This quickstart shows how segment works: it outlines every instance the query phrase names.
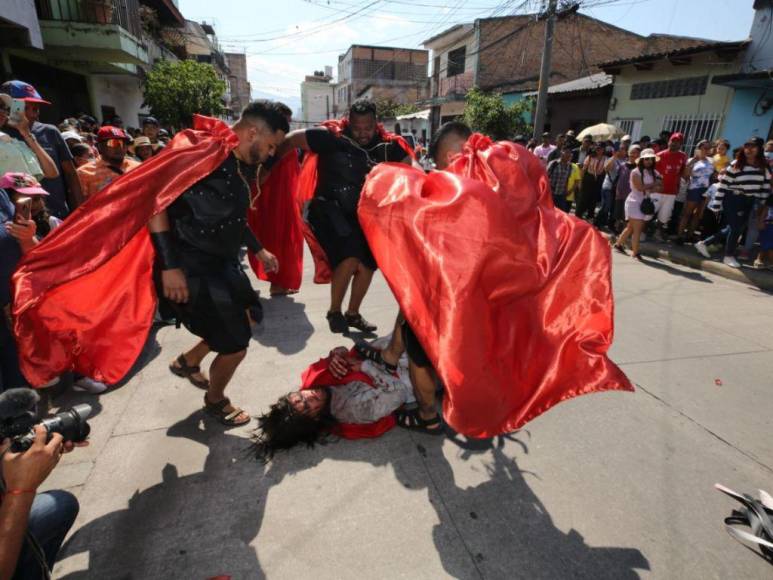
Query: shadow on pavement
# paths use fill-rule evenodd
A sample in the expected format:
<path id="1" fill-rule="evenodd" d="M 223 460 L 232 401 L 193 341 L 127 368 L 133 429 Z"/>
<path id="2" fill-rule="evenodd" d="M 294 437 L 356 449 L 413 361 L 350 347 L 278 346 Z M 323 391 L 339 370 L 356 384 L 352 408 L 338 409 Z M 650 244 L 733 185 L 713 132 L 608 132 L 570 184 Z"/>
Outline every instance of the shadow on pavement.
<path id="1" fill-rule="evenodd" d="M 220 575 L 229 575 L 234 578 L 264 578 L 254 549 L 249 544 L 259 533 L 263 511 L 265 490 L 260 475 L 264 468 L 253 461 L 244 461 L 247 442 L 243 437 L 228 434 L 223 426 L 211 420 L 204 420 L 204 411 L 197 411 L 168 429 L 168 436 L 189 438 L 208 447 L 209 451 L 202 472 L 180 476 L 175 465 L 168 463 L 162 471 L 163 482 L 131 496 L 127 509 L 112 512 L 83 526 L 65 544 L 61 558 L 88 551 L 88 569 L 63 576 L 68 580 L 100 578 L 122 579 L 169 578 L 205 578 Z"/>
<path id="2" fill-rule="evenodd" d="M 291 296 L 276 296 L 268 300 L 261 300 L 264 313 L 264 322 L 253 329 L 253 338 L 264 346 L 274 348 L 282 354 L 294 354 L 303 350 L 314 330 L 305 311 L 305 304 L 297 301 Z M 270 332 L 265 331 L 270 327 Z"/>
<path id="3" fill-rule="evenodd" d="M 62 558 L 89 551 L 89 569 L 64 576 L 68 580 L 92 578 L 204 578 L 221 574 L 237 578 L 265 578 L 254 544 L 259 533 L 270 491 L 288 476 L 313 468 L 324 460 L 364 462 L 376 466 L 391 464 L 396 478 L 407 490 L 425 491 L 439 521 L 431 534 L 445 572 L 454 578 L 564 578 L 568 577 L 621 579 L 638 578 L 637 569 L 649 570 L 648 560 L 637 549 L 588 546 L 578 531 L 563 532 L 555 526 L 547 510 L 528 485 L 515 459 L 504 454 L 505 440 L 515 441 L 527 453 L 527 445 L 518 439 L 521 434 L 487 440 L 470 440 L 452 434 L 452 441 L 461 448 L 463 461 L 477 454 L 490 454 L 486 482 L 465 488 L 456 484 L 453 468 L 443 453 L 443 439 L 411 434 L 408 453 L 394 460 L 374 451 L 370 442 L 335 442 L 278 456 L 265 467 L 247 456 L 247 440 L 229 434 L 197 412 L 168 429 L 168 436 L 189 438 L 210 448 L 202 472 L 181 477 L 170 463 L 163 470 L 163 482 L 133 496 L 127 509 L 113 512 L 80 528 L 64 547 Z M 401 513 L 399 505 L 393 505 L 393 517 L 410 523 L 410 514 Z M 405 433 L 393 432 L 384 437 L 406 437 Z M 298 529 L 299 537 L 309 530 Z"/>
<path id="4" fill-rule="evenodd" d="M 713 281 L 699 272 L 686 270 L 674 267 L 664 262 L 662 262 L 656 259 L 644 259 L 642 263 L 649 267 L 657 269 L 673 275 L 682 277 L 693 281 L 713 284 Z"/>

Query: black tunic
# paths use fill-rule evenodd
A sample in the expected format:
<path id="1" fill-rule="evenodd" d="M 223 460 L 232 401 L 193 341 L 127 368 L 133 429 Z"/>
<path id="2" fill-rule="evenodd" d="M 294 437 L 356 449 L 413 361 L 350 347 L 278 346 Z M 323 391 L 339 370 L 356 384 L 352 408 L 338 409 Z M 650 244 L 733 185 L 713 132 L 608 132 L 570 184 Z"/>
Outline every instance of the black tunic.
<path id="1" fill-rule="evenodd" d="M 402 161 L 408 154 L 395 142 L 386 142 L 377 136 L 368 146 L 361 147 L 344 137 L 336 137 L 324 127 L 306 130 L 306 136 L 310 149 L 319 155 L 317 189 L 308 211 L 308 220 L 333 269 L 346 258 L 355 258 L 374 271 L 377 267 L 357 218 L 357 207 L 366 176 L 376 164 L 387 161 L 396 162 Z"/>
<path id="2" fill-rule="evenodd" d="M 171 204 L 167 212 L 189 289 L 189 301 L 182 305 L 173 305 L 167 300 L 165 306 L 173 306 L 175 315 L 191 332 L 205 340 L 213 351 L 226 354 L 238 352 L 246 348 L 252 335 L 246 309 L 257 302 L 256 295 L 239 263 L 240 248 L 245 244 L 253 252 L 259 251 L 261 247 L 247 226 L 246 218 L 250 200 L 249 184 L 256 179 L 256 168 L 238 161 L 232 153 L 220 167 L 187 190 Z"/>

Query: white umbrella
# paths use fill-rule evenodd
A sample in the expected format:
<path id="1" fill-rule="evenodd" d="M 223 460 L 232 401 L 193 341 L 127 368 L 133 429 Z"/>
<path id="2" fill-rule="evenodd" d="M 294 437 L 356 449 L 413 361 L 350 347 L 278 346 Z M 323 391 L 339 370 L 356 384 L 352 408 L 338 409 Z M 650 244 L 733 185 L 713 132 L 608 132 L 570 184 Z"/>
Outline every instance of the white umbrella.
<path id="1" fill-rule="evenodd" d="M 577 137 L 578 140 L 582 140 L 586 136 L 591 136 L 594 141 L 602 141 L 619 138 L 625 134 L 623 130 L 613 124 L 601 123 L 599 124 L 588 127 L 581 131 Z"/>

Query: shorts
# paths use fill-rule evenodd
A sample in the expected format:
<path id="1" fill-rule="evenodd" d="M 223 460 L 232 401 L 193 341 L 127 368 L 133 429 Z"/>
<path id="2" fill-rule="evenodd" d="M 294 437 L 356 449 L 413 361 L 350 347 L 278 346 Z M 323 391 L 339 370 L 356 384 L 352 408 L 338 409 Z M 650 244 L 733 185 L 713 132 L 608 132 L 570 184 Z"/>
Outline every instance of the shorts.
<path id="1" fill-rule="evenodd" d="M 189 301 L 184 304 L 176 304 L 164 299 L 160 279 L 160 272 L 156 271 L 156 281 L 161 313 L 164 318 L 175 318 L 193 334 L 204 340 L 212 351 L 221 354 L 233 354 L 246 349 L 252 336 L 252 331 L 246 310 L 257 303 L 257 296 L 251 286 L 249 280 L 237 262 L 229 262 L 196 252 L 180 252 L 189 292 Z"/>
<path id="2" fill-rule="evenodd" d="M 661 224 L 668 224 L 671 218 L 676 200 L 676 196 L 674 195 L 659 193 L 649 194 L 655 205 L 655 215 Z"/>
<path id="3" fill-rule="evenodd" d="M 377 266 L 359 222 L 356 214 L 348 214 L 334 201 L 314 198 L 308 206 L 308 221 L 314 234 L 325 253 L 330 266 L 334 269 L 343 261 L 350 258 L 355 258 L 370 270 L 376 270 Z"/>
<path id="4" fill-rule="evenodd" d="M 408 355 L 409 360 L 419 367 L 423 368 L 432 367 L 431 363 L 422 346 L 415 334 L 407 322 L 404 322 L 402 328 L 406 351 Z"/>
<path id="5" fill-rule="evenodd" d="M 699 188 L 688 189 L 686 201 L 688 202 L 697 203 L 703 201 L 705 192 L 707 191 L 708 187 L 697 187 Z"/>

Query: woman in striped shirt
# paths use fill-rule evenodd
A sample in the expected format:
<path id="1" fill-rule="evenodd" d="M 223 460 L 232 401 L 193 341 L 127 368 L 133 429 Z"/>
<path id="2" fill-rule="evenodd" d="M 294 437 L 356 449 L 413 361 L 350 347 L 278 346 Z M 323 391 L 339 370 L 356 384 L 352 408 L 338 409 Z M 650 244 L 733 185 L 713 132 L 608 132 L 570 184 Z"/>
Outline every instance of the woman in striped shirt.
<path id="1" fill-rule="evenodd" d="M 764 156 L 762 139 L 752 137 L 745 144 L 720 180 L 719 187 L 711 209 L 716 211 L 723 210 L 730 231 L 726 241 L 723 263 L 734 268 L 740 268 L 740 264 L 734 256 L 740 236 L 757 199 L 764 201 L 771 193 L 771 175 Z"/>

